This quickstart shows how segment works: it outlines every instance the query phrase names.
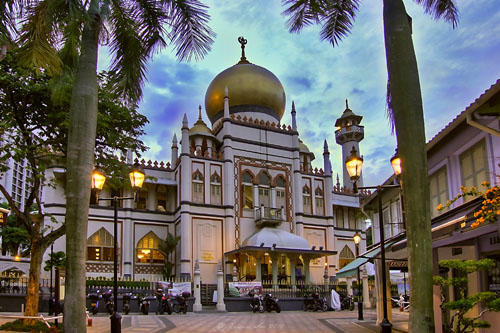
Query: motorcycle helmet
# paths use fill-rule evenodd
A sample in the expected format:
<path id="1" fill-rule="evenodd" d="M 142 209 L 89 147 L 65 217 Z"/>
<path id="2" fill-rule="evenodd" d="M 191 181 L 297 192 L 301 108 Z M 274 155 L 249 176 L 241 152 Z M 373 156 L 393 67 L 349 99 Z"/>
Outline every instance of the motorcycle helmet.
<path id="1" fill-rule="evenodd" d="M 182 292 L 182 297 L 187 298 L 191 297 L 190 296 L 190 292 L 186 291 Z"/>

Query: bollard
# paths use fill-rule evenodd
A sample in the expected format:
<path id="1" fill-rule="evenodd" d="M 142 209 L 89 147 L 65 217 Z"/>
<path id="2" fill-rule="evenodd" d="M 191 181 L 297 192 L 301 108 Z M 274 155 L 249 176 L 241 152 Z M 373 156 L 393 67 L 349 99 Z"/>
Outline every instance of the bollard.
<path id="1" fill-rule="evenodd" d="M 87 326 L 92 327 L 92 320 L 93 322 L 92 318 L 89 317 L 88 320 Z"/>

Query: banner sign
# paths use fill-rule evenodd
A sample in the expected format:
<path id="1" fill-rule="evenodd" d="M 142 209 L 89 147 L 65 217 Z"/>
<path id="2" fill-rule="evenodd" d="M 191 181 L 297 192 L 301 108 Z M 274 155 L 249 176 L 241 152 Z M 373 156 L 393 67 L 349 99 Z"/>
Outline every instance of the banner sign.
<path id="1" fill-rule="evenodd" d="M 181 283 L 174 283 L 172 284 L 172 288 L 168 290 L 169 294 L 170 294 L 174 296 L 180 295 L 185 291 L 190 293 L 191 295 L 191 282 L 183 282 Z"/>
<path id="2" fill-rule="evenodd" d="M 248 292 L 252 290 L 254 290 L 256 294 L 262 294 L 262 286 L 261 282 L 257 281 L 253 281 L 249 282 L 229 282 L 229 289 L 234 288 L 238 290 L 240 298 L 242 296 L 248 296 Z"/>

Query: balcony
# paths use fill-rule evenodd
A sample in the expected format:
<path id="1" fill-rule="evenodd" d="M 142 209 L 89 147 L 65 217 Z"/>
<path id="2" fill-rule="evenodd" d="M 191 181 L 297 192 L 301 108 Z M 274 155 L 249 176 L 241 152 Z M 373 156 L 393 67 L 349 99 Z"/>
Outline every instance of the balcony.
<path id="1" fill-rule="evenodd" d="M 262 205 L 259 207 L 255 207 L 254 211 L 255 213 L 255 222 L 258 227 L 271 226 L 276 227 L 280 225 L 284 220 L 285 212 L 283 207 L 279 208 L 266 207 Z"/>

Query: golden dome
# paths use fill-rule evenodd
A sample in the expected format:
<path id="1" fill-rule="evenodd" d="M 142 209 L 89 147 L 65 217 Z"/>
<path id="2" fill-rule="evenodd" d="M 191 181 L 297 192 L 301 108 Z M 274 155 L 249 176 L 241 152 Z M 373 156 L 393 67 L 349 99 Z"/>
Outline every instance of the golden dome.
<path id="1" fill-rule="evenodd" d="M 205 123 L 202 119 L 201 114 L 201 104 L 199 107 L 199 117 L 198 119 L 193 126 L 189 130 L 190 135 L 195 134 L 210 134 L 212 137 L 212 132 Z"/>
<path id="2" fill-rule="evenodd" d="M 286 101 L 284 89 L 278 78 L 270 71 L 262 67 L 249 63 L 243 59 L 239 63 L 225 70 L 216 76 L 210 84 L 207 90 L 205 98 L 205 107 L 207 115 L 212 123 L 219 119 L 223 116 L 225 91 L 226 85 L 228 89 L 230 113 L 246 111 L 251 112 L 262 112 L 270 115 L 274 117 L 279 121 L 283 115 Z"/>

